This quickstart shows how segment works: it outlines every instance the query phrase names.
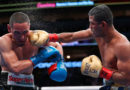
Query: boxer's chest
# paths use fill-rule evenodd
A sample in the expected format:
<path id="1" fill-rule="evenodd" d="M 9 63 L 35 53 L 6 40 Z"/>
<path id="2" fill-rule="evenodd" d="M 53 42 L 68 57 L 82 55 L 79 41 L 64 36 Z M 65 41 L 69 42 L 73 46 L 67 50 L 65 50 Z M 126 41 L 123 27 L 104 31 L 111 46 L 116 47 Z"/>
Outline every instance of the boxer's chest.
<path id="1" fill-rule="evenodd" d="M 34 47 L 30 46 L 32 47 L 27 47 L 29 46 L 25 47 L 15 49 L 15 52 L 19 60 L 26 59 L 28 59 L 36 54 L 38 50 L 38 48 Z"/>
<path id="2" fill-rule="evenodd" d="M 100 49 L 99 47 L 102 59 L 103 66 L 115 69 L 117 69 L 117 59 L 114 52 L 114 48 L 110 46 L 104 45 L 105 46 L 101 46 Z"/>

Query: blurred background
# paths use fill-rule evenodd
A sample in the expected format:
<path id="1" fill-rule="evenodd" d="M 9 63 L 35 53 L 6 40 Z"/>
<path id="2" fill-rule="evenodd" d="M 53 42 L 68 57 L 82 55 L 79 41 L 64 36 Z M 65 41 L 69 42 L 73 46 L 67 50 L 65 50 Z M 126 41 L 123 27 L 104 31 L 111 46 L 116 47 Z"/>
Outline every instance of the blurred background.
<path id="1" fill-rule="evenodd" d="M 9 19 L 12 13 L 21 11 L 22 12 L 27 13 L 31 21 L 31 29 L 40 29 L 45 30 L 50 33 L 72 32 L 73 32 L 86 29 L 89 25 L 88 18 L 88 12 L 92 7 L 100 4 L 104 4 L 108 5 L 111 9 L 113 13 L 114 17 L 114 25 L 117 30 L 123 34 L 130 40 L 130 0 L 0 0 L 0 36 L 1 36 L 6 33 L 8 33 L 7 29 L 7 25 L 9 21 Z M 47 68 L 53 63 L 47 62 L 43 62 L 36 66 L 33 72 L 33 73 L 35 77 L 35 84 L 40 87 L 49 86 L 81 86 L 98 85 L 102 85 L 102 79 L 97 79 L 86 76 L 81 75 L 80 69 L 81 61 L 86 56 L 94 54 L 100 57 L 99 51 L 96 43 L 95 40 L 91 39 L 91 40 L 82 41 L 78 41 L 69 43 L 60 43 L 63 45 L 65 62 L 68 71 L 68 75 L 67 80 L 61 83 L 55 82 L 50 79 L 48 75 Z"/>

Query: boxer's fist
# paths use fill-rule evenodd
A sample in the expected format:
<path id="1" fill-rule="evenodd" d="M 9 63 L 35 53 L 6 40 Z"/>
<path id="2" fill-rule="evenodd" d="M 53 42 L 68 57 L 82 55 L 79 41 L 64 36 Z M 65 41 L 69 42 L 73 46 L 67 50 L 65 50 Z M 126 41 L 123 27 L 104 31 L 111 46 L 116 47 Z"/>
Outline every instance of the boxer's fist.
<path id="1" fill-rule="evenodd" d="M 46 31 L 40 30 L 35 30 L 31 32 L 30 31 L 29 37 L 30 41 L 32 44 L 33 45 L 37 46 L 41 46 L 45 45 L 48 41 L 49 39 L 49 35 Z"/>
<path id="2" fill-rule="evenodd" d="M 102 66 L 101 60 L 96 56 L 95 55 L 91 55 L 91 56 L 84 58 L 82 62 L 81 68 L 81 72 L 83 75 L 87 75 L 92 77 L 97 78 L 99 77 L 104 78 L 108 80 L 111 79 L 113 73 L 114 72 Z"/>
<path id="3" fill-rule="evenodd" d="M 54 57 L 56 57 L 52 60 L 57 60 L 61 59 L 61 56 L 58 50 L 52 46 L 47 46 L 43 48 L 39 53 L 29 59 L 32 61 L 32 62 L 34 66 L 41 62 L 42 62 L 49 59 L 49 58 Z"/>
<path id="4" fill-rule="evenodd" d="M 83 75 L 87 75 L 95 78 L 98 78 L 101 70 L 102 69 L 102 65 L 100 60 L 97 56 L 93 55 L 92 55 L 88 57 L 85 57 L 82 62 L 81 68 L 81 72 Z"/>
<path id="5" fill-rule="evenodd" d="M 67 76 L 67 70 L 63 62 L 61 61 L 62 62 L 58 62 L 54 64 L 48 69 L 48 73 L 51 79 L 58 82 L 64 82 L 62 81 L 66 80 Z"/>

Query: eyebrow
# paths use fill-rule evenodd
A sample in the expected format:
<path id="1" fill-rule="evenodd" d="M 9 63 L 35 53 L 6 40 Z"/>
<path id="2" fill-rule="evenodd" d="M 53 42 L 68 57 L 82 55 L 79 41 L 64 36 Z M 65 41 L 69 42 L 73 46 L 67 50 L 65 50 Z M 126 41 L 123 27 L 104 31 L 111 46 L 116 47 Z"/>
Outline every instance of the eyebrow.
<path id="1" fill-rule="evenodd" d="M 17 32 L 22 33 L 28 32 L 28 30 L 25 30 L 21 32 L 16 30 L 13 32 Z"/>

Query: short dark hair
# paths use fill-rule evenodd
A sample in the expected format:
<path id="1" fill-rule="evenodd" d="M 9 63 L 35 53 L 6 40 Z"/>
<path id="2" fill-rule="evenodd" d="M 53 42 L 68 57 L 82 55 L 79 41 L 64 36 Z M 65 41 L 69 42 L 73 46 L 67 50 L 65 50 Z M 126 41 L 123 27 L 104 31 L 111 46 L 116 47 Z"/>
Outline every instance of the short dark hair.
<path id="1" fill-rule="evenodd" d="M 98 22 L 99 23 L 102 21 L 106 21 L 108 25 L 112 25 L 113 23 L 113 16 L 112 12 L 108 6 L 104 4 L 100 5 L 94 7 L 89 11 L 88 15 L 90 16 L 94 16 L 94 20 Z"/>
<path id="2" fill-rule="evenodd" d="M 12 28 L 13 26 L 13 24 L 16 23 L 21 23 L 28 22 L 30 25 L 30 20 L 27 14 L 20 12 L 16 12 L 12 14 L 10 18 L 9 24 Z"/>

